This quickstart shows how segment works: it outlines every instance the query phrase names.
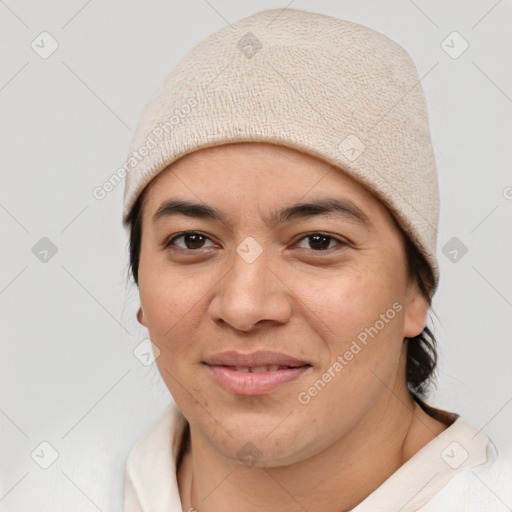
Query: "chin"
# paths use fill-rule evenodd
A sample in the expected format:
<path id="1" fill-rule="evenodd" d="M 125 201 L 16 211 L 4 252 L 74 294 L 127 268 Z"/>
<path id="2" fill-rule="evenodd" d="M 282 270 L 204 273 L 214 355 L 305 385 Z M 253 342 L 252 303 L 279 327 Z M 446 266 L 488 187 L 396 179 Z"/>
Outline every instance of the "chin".
<path id="1" fill-rule="evenodd" d="M 226 425 L 226 429 L 232 436 L 224 432 L 222 440 L 210 438 L 210 444 L 215 447 L 220 454 L 238 464 L 248 467 L 273 468 L 286 466 L 300 462 L 314 455 L 322 450 L 323 446 L 318 446 L 321 435 L 315 434 L 315 439 L 310 440 L 303 435 L 291 435 L 291 430 L 289 426 L 278 433 L 275 422 L 259 430 L 252 428 L 249 432 L 243 423 L 237 428 L 232 425 Z"/>

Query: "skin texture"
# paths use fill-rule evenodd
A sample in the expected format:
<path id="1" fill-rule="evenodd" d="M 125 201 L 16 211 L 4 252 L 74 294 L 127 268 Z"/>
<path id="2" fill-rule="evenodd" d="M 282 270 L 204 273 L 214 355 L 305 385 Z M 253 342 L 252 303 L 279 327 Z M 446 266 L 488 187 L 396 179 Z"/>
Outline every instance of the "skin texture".
<path id="1" fill-rule="evenodd" d="M 407 275 L 406 256 L 402 235 L 386 207 L 359 183 L 340 170 L 310 155 L 277 145 L 258 143 L 238 143 L 204 149 L 185 156 L 158 175 L 150 184 L 144 195 L 139 280 L 141 323 L 148 328 L 151 339 L 162 351 L 156 362 L 165 383 L 191 426 L 191 448 L 185 455 L 177 477 L 184 511 L 192 506 L 201 512 L 233 510 L 342 511 L 356 506 L 413 455 L 447 427 L 420 409 L 407 391 L 405 372 L 406 356 L 404 338 L 419 335 L 426 322 L 428 303 Z M 235 350 L 245 353 L 263 349 L 279 351 L 308 362 L 313 366 L 299 378 L 264 396 L 248 397 L 227 392 L 214 381 L 202 361 L 216 352 Z M 263 220 L 271 213 L 286 206 L 323 197 L 350 199 L 370 220 L 373 226 L 369 230 L 355 220 L 332 214 L 269 225 Z M 398 302 L 401 309 L 307 404 L 300 403 L 297 396 L 311 387 L 350 347 L 352 342 Z M 211 219 L 194 219 L 179 215 L 152 222 L 152 215 L 170 197 L 207 204 L 223 211 L 230 226 Z M 254 262 L 248 264 L 235 250 L 250 235 L 264 250 Z M 253 465 L 245 465 L 237 454 L 248 442 L 256 447 L 261 458 Z M 185 230 L 198 230 L 207 237 L 192 244 L 182 237 L 166 248 L 164 243 Z M 321 251 L 308 235 L 320 232 L 330 235 Z"/>

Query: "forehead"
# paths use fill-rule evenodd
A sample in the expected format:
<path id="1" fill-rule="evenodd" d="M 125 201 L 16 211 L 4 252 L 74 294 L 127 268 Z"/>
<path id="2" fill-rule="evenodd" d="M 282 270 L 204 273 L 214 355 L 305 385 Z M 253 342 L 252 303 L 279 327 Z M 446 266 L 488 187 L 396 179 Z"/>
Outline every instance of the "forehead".
<path id="1" fill-rule="evenodd" d="M 144 216 L 152 217 L 168 198 L 179 198 L 199 203 L 213 204 L 231 212 L 240 211 L 256 203 L 263 208 L 272 208 L 295 202 L 306 202 L 311 198 L 327 197 L 345 199 L 369 217 L 391 217 L 389 211 L 371 191 L 344 171 L 314 156 L 292 148 L 268 143 L 237 143 L 205 148 L 186 155 L 172 164 L 153 179 L 144 192 Z"/>

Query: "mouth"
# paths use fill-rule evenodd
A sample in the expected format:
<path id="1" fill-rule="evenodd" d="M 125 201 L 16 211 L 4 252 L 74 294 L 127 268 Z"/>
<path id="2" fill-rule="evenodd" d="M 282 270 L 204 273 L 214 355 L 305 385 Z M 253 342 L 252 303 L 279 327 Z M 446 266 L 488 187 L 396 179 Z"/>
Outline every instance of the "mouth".
<path id="1" fill-rule="evenodd" d="M 261 350 L 250 353 L 243 353 L 236 351 L 227 351 L 218 353 L 208 357 L 203 362 L 210 366 L 225 366 L 237 368 L 248 368 L 252 369 L 264 367 L 291 367 L 297 367 L 311 364 L 307 361 L 286 354 L 273 351 Z"/>
<path id="2" fill-rule="evenodd" d="M 282 370 L 301 368 L 309 365 L 292 366 L 284 365 L 272 364 L 267 365 L 252 366 L 233 366 L 213 365 L 216 366 L 221 366 L 230 370 L 243 373 L 253 373 L 274 372 Z"/>
<path id="3" fill-rule="evenodd" d="M 284 354 L 266 351 L 255 352 L 250 354 L 243 354 L 231 351 L 214 355 L 203 362 L 214 382 L 226 391 L 237 395 L 248 396 L 259 396 L 267 394 L 288 383 L 300 377 L 313 366 L 309 363 Z"/>

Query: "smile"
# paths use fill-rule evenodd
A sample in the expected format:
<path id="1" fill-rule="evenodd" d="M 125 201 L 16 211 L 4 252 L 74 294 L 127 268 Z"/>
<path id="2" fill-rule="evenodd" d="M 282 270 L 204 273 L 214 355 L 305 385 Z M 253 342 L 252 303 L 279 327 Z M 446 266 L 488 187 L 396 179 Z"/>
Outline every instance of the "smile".
<path id="1" fill-rule="evenodd" d="M 274 365 L 267 365 L 251 367 L 237 366 L 226 366 L 226 368 L 239 372 L 247 373 L 248 372 L 254 373 L 269 372 L 273 372 L 279 370 L 285 370 L 291 368 L 290 366 L 273 364 Z"/>
<path id="2" fill-rule="evenodd" d="M 284 365 L 270 364 L 250 367 L 241 366 L 206 365 L 214 381 L 225 390 L 238 395 L 251 396 L 259 396 L 267 394 L 275 390 L 279 387 L 298 378 L 311 368 L 311 365 L 305 365 L 293 367 Z"/>

